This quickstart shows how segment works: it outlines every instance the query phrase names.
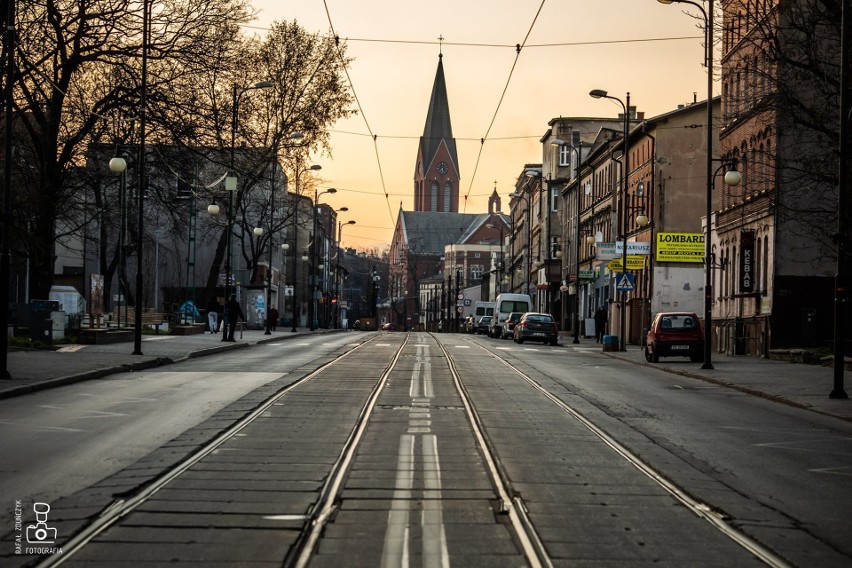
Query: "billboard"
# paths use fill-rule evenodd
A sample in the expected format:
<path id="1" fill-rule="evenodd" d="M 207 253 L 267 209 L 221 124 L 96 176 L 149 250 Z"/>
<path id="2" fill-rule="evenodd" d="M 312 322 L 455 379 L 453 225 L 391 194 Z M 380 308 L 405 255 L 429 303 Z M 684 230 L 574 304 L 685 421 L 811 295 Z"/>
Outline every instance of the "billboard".
<path id="1" fill-rule="evenodd" d="M 703 233 L 674 233 L 660 232 L 656 234 L 656 255 L 655 257 L 657 262 L 679 262 L 700 263 L 704 263 L 705 247 L 705 239 Z"/>

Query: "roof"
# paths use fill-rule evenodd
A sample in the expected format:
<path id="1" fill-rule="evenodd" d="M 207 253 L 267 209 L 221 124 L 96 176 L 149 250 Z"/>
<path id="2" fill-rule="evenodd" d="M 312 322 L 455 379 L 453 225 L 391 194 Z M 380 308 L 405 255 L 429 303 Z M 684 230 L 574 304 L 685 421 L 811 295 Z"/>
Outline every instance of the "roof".
<path id="1" fill-rule="evenodd" d="M 483 222 L 482 218 L 487 218 L 489 214 L 470 214 L 428 211 L 400 211 L 402 227 L 405 241 L 413 253 L 424 255 L 442 255 L 446 244 L 464 242 L 463 238 L 477 221 Z"/>

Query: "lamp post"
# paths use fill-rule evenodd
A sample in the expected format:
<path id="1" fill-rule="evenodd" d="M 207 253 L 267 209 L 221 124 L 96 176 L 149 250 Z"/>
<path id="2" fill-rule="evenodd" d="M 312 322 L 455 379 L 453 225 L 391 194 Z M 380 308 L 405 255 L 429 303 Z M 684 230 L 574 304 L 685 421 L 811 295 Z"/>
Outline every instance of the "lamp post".
<path id="1" fill-rule="evenodd" d="M 235 142 L 238 114 L 239 97 L 248 90 L 272 88 L 273 84 L 267 80 L 241 90 L 236 82 L 232 84 L 232 107 L 229 172 L 225 179 L 225 189 L 228 194 L 229 205 L 227 215 L 225 269 L 225 279 L 224 288 L 225 302 L 229 301 L 230 291 L 231 263 L 231 234 L 233 229 L 234 215 L 234 201 L 233 196 L 237 189 L 238 180 L 235 171 Z M 227 341 L 229 323 L 223 327 L 223 336 L 221 341 Z M 210 214 L 218 214 L 218 206 L 215 213 L 211 210 L 212 206 L 207 208 Z"/>
<path id="2" fill-rule="evenodd" d="M 713 113 L 712 109 L 713 89 L 713 27 L 714 23 L 713 8 L 714 1 L 708 2 L 706 11 L 701 4 L 688 0 L 657 0 L 663 4 L 680 3 L 692 5 L 700 10 L 705 20 L 705 62 L 707 73 L 706 132 L 706 215 L 705 238 L 705 279 L 704 302 L 704 362 L 701 369 L 714 369 L 711 358 L 712 354 L 712 296 L 711 239 L 712 195 L 713 181 Z"/>
<path id="3" fill-rule="evenodd" d="M 581 242 L 580 222 L 581 214 L 581 193 L 579 177 L 579 168 L 582 156 L 581 155 L 582 142 L 579 148 L 569 144 L 560 139 L 553 139 L 550 144 L 561 147 L 564 146 L 573 151 L 576 161 L 576 167 L 573 173 L 577 181 L 576 186 L 576 215 L 575 238 L 575 293 L 573 331 L 573 339 L 572 343 L 579 344 L 579 327 L 580 295 L 580 262 L 581 254 L 580 250 Z"/>
<path id="4" fill-rule="evenodd" d="M 623 119 L 622 187 L 620 211 L 620 228 L 622 244 L 622 276 L 627 274 L 627 241 L 626 237 L 627 223 L 626 207 L 629 170 L 629 156 L 628 147 L 629 125 L 630 92 L 626 97 L 626 103 L 619 98 L 608 95 L 606 90 L 595 89 L 588 94 L 593 98 L 607 98 L 618 102 L 624 110 Z M 620 351 L 626 351 L 626 291 L 620 290 Z"/>
<path id="5" fill-rule="evenodd" d="M 338 191 L 334 188 L 329 188 L 319 193 L 315 187 L 313 206 L 312 239 L 311 246 L 310 259 L 311 264 L 309 268 L 310 281 L 309 286 L 310 291 L 309 312 L 309 328 L 311 332 L 315 330 L 314 320 L 316 316 L 315 296 L 317 291 L 315 270 L 317 269 L 318 263 L 314 263 L 314 259 L 318 254 L 317 248 L 319 236 L 318 233 L 318 207 L 319 205 L 318 198 L 325 194 L 333 194 Z"/>
<path id="6" fill-rule="evenodd" d="M 126 292 L 124 284 L 125 271 L 125 263 L 126 259 L 125 254 L 126 222 L 126 179 L 125 175 L 127 164 L 125 159 L 120 157 L 115 157 L 110 159 L 109 164 L 110 171 L 120 176 L 119 197 L 119 201 L 120 217 L 118 247 L 119 253 L 119 296 L 124 306 L 124 324 L 125 328 L 127 324 L 127 311 Z M 120 311 L 121 305 L 118 306 Z"/>
<path id="7" fill-rule="evenodd" d="M 300 195 L 300 170 L 297 164 L 295 179 L 296 177 L 296 205 L 293 212 L 294 217 L 293 226 L 294 255 L 293 270 L 293 294 L 292 317 L 292 327 L 291 332 L 297 332 L 298 307 L 297 294 L 297 275 L 298 277 L 296 251 L 298 251 L 298 218 L 299 204 L 298 200 Z M 322 169 L 321 165 L 315 164 L 303 171 L 317 171 Z M 309 259 L 303 256 L 303 262 Z"/>
<path id="8" fill-rule="evenodd" d="M 269 237 L 269 265 L 267 273 L 267 313 L 265 335 L 271 335 L 271 330 L 270 319 L 268 315 L 271 309 L 272 273 L 272 268 L 274 244 L 274 228 L 273 230 L 275 203 L 275 175 L 278 163 L 278 144 L 276 140 L 273 146 L 273 158 L 271 178 L 269 225 L 270 234 Z M 288 139 L 292 140 L 296 140 L 304 138 L 304 134 L 300 132 L 295 132 L 288 135 Z"/>
<path id="9" fill-rule="evenodd" d="M 529 197 L 516 191 L 509 195 L 512 198 L 519 198 L 525 200 L 526 206 L 527 242 L 526 274 L 526 278 L 524 286 L 524 293 L 529 294 L 529 287 L 531 267 L 531 247 L 530 204 Z"/>
<path id="10" fill-rule="evenodd" d="M 144 195 L 147 185 L 145 162 L 145 149 L 147 98 L 147 74 L 149 11 L 150 4 L 148 0 L 143 0 L 142 42 L 141 77 L 139 112 L 140 136 L 138 166 L 138 180 L 139 178 L 137 201 L 137 239 L 136 246 L 137 250 L 136 299 L 134 329 L 134 355 L 143 355 L 141 347 L 143 296 L 143 232 L 144 217 L 143 213 Z"/>
<path id="11" fill-rule="evenodd" d="M 495 273 L 494 283 L 495 289 L 495 296 L 500 294 L 501 280 L 501 274 L 503 270 L 504 254 L 503 250 L 504 248 L 504 224 L 502 218 L 499 225 L 500 237 L 500 254 Z M 492 229 L 497 227 L 492 223 L 487 223 L 485 226 Z"/>
<path id="12" fill-rule="evenodd" d="M 712 109 L 713 87 L 713 1 L 709 2 L 706 11 L 702 5 L 690 0 L 657 0 L 663 4 L 680 3 L 689 4 L 699 9 L 705 19 L 705 61 L 707 72 L 707 106 L 706 110 L 707 118 L 706 134 L 707 138 L 706 146 L 706 172 L 707 178 L 706 201 L 705 252 L 705 268 L 704 325 L 705 334 L 704 341 L 704 362 L 701 369 L 713 369 L 712 360 L 712 297 L 711 230 L 713 174 L 712 158 L 713 138 L 713 114 Z"/>
<path id="13" fill-rule="evenodd" d="M 343 285 L 343 279 L 340 273 L 340 257 L 342 253 L 341 245 L 342 241 L 342 230 L 344 226 L 357 224 L 355 220 L 350 220 L 345 223 L 339 222 L 338 225 L 338 231 L 337 235 L 338 239 L 337 252 L 337 264 L 335 272 L 337 284 L 337 309 L 338 313 L 336 317 L 336 323 L 338 323 L 340 319 L 340 302 L 342 297 Z"/>

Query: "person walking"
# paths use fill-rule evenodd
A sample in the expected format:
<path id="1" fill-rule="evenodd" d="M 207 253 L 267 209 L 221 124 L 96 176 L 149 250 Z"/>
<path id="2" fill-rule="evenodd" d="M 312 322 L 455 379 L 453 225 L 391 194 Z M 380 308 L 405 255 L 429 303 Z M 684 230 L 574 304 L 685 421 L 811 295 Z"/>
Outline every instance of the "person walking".
<path id="1" fill-rule="evenodd" d="M 279 313 L 276 307 L 272 307 L 269 311 L 269 327 L 272 331 L 276 331 L 276 329 L 279 317 Z"/>
<path id="2" fill-rule="evenodd" d="M 596 343 L 601 343 L 604 335 L 605 335 L 605 329 L 608 318 L 607 313 L 603 306 L 600 306 L 596 311 L 594 315 L 595 325 L 595 329 Z"/>
<path id="3" fill-rule="evenodd" d="M 219 313 L 221 309 L 221 306 L 216 296 L 211 296 L 206 306 L 208 324 L 210 333 L 213 334 L 217 333 L 219 329 Z"/>
<path id="4" fill-rule="evenodd" d="M 232 294 L 225 306 L 225 324 L 227 327 L 227 338 L 222 340 L 232 342 L 236 342 L 234 335 L 237 323 L 240 320 L 245 321 L 245 317 L 237 300 L 235 294 Z"/>

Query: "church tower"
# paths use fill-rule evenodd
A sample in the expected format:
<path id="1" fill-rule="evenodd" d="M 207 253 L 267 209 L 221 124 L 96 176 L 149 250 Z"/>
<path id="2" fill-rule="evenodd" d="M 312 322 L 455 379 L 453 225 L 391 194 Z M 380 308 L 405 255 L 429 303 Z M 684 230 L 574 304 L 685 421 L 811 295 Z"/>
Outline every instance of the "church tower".
<path id="1" fill-rule="evenodd" d="M 452 131 L 442 59 L 442 54 L 439 54 L 439 61 L 431 95 L 424 131 L 419 143 L 414 181 L 414 211 L 458 212 L 460 182 L 456 144 Z"/>

